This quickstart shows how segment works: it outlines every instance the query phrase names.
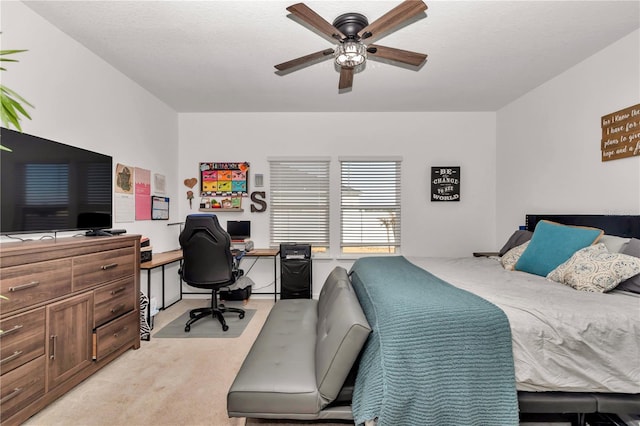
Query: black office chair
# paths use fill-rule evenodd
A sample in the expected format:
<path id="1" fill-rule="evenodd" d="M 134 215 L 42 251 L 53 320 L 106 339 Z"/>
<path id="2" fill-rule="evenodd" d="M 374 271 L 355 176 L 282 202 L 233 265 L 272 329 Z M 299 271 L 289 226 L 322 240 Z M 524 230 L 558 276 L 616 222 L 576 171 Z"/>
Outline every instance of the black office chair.
<path id="1" fill-rule="evenodd" d="M 185 332 L 189 332 L 192 324 L 200 319 L 211 315 L 220 321 L 223 331 L 227 331 L 228 327 L 222 313 L 229 312 L 238 313 L 240 319 L 244 318 L 245 310 L 224 306 L 217 303 L 219 289 L 231 286 L 242 272 L 238 269 L 238 260 L 231 252 L 231 241 L 227 232 L 220 226 L 216 216 L 208 214 L 195 214 L 187 216 L 185 226 L 179 237 L 179 241 L 183 252 L 183 261 L 179 273 L 183 281 L 194 287 L 212 290 L 211 307 L 194 309 L 190 311 L 190 318 L 185 327 Z"/>

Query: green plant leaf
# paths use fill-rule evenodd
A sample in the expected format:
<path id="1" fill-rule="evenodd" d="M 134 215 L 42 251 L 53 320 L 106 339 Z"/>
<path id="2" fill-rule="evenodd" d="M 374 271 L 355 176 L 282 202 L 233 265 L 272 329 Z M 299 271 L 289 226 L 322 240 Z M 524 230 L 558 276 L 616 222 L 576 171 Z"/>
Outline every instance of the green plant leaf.
<path id="1" fill-rule="evenodd" d="M 12 54 L 24 52 L 29 51 L 25 49 L 14 49 L 12 50 L 0 50 L 0 56 Z"/>
<path id="2" fill-rule="evenodd" d="M 27 101 L 17 93 L 14 91 L 5 86 L 0 85 L 0 91 L 3 91 L 7 93 L 10 97 L 14 97 L 18 99 L 21 102 L 33 108 L 35 107 Z"/>
<path id="3" fill-rule="evenodd" d="M 0 114 L 0 118 L 4 126 L 8 128 L 12 124 L 17 130 L 22 131 L 20 124 L 21 116 L 31 119 L 23 104 L 32 108 L 34 106 L 27 101 L 17 93 L 7 87 L 0 84 L 0 99 L 1 103 Z M 4 56 L 20 53 L 28 51 L 24 49 L 14 49 L 12 50 L 0 50 L 0 62 L 19 62 L 18 60 Z M 11 150 L 1 145 L 0 145 L 0 150 L 9 151 Z M 0 67 L 0 71 L 6 71 L 6 68 Z"/>
<path id="4" fill-rule="evenodd" d="M 13 151 L 9 148 L 2 145 L 0 145 L 0 150 L 5 151 L 11 152 Z"/>
<path id="5" fill-rule="evenodd" d="M 17 130 L 22 131 L 19 121 L 19 118 L 11 99 L 3 91 L 0 96 L 2 107 L 0 111 L 3 124 L 8 128 L 11 123 Z"/>

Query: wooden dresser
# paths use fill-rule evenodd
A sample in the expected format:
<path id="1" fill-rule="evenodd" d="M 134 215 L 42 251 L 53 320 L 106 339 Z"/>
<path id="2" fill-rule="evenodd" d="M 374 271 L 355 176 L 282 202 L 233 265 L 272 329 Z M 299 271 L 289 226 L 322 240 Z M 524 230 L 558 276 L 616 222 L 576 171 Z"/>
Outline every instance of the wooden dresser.
<path id="1" fill-rule="evenodd" d="M 53 240 L 6 243 L 0 244 L 0 293 L 9 300 L 0 299 L 0 418 L 3 426 L 21 423 L 129 349 L 140 348 L 139 274 L 140 252 L 139 245 L 140 235 L 125 235 L 113 237 L 72 237 Z"/>

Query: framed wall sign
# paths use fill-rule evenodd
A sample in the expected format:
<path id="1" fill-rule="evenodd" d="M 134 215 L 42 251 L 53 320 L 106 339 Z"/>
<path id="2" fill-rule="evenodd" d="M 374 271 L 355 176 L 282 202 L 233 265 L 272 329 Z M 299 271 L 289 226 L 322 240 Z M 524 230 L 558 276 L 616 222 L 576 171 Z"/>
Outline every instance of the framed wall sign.
<path id="1" fill-rule="evenodd" d="M 151 196 L 151 220 L 169 220 L 169 198 L 160 196 Z"/>
<path id="2" fill-rule="evenodd" d="M 234 163 L 224 162 L 204 162 L 199 164 L 200 174 L 200 185 L 201 183 L 200 193 L 201 197 L 226 196 L 247 196 L 248 190 L 249 163 L 245 162 Z"/>
<path id="3" fill-rule="evenodd" d="M 450 166 L 446 167 L 431 167 L 431 201 L 460 201 L 460 167 L 455 167 Z"/>

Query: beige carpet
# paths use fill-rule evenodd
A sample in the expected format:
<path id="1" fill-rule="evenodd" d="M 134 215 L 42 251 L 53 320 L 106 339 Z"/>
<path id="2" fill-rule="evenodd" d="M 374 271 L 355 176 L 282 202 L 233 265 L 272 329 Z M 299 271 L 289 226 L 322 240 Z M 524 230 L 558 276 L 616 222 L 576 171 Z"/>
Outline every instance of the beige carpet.
<path id="1" fill-rule="evenodd" d="M 154 339 L 153 334 L 188 309 L 207 305 L 208 301 L 191 299 L 180 302 L 156 316 L 151 340 L 142 342 L 139 350 L 129 351 L 27 421 L 25 425 L 105 426 L 168 425 L 218 425 L 245 426 L 245 419 L 229 419 L 226 412 L 226 394 L 239 368 L 273 304 L 273 299 L 251 299 L 245 307 L 257 310 L 239 338 Z"/>
<path id="2" fill-rule="evenodd" d="M 24 423 L 28 426 L 163 426 L 197 426 L 201 425 L 224 426 L 295 426 L 303 425 L 332 426 L 348 423 L 338 422 L 325 422 L 321 423 L 232 418 L 228 418 L 226 410 L 226 395 L 240 366 L 263 324 L 274 302 L 270 299 L 251 299 L 245 308 L 257 310 L 240 337 L 219 339 L 211 338 L 179 339 L 164 338 L 141 342 L 141 349 L 129 351 Z M 156 316 L 153 334 L 189 309 L 208 305 L 208 301 L 191 299 L 182 301 Z M 528 425 L 542 425 L 550 423 L 532 423 Z"/>

